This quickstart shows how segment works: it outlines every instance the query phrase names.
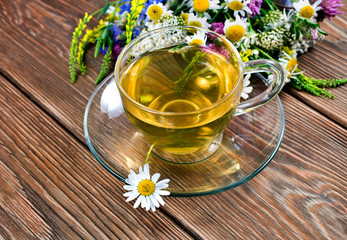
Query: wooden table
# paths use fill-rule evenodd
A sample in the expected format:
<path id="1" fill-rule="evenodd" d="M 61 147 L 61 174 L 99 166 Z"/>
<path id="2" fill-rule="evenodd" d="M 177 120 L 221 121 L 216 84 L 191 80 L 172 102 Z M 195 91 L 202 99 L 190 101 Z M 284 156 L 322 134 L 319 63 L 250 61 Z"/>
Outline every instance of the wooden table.
<path id="1" fill-rule="evenodd" d="M 283 142 L 275 158 L 262 172 L 249 182 L 226 192 L 208 196 L 192 198 L 166 198 L 166 205 L 154 213 L 132 208 L 132 203 L 126 203 L 123 197 L 123 183 L 113 177 L 95 161 L 86 144 L 83 134 L 83 115 L 87 102 L 95 88 L 93 82 L 98 73 L 101 59 L 94 60 L 91 53 L 87 55 L 88 75 L 71 84 L 68 69 L 70 40 L 78 19 L 87 11 L 91 12 L 103 6 L 103 0 L 60 0 L 54 1 L 32 0 L 0 1 L 0 173 L 0 239 L 201 239 L 347 239 L 347 140 L 347 85 L 332 90 L 337 99 L 333 100 L 320 98 L 286 87 L 279 95 L 284 106 L 286 121 L 286 129 Z M 307 75 L 319 78 L 341 78 L 347 76 L 347 15 L 344 14 L 324 23 L 322 28 L 330 34 L 300 59 L 300 65 Z M 346 5 L 342 11 L 347 12 Z"/>

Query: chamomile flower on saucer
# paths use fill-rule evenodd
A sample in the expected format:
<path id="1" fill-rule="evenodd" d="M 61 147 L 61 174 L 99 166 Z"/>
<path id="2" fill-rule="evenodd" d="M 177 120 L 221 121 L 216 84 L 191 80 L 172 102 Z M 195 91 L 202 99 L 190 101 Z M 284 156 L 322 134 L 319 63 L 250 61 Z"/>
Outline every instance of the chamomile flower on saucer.
<path id="1" fill-rule="evenodd" d="M 210 25 L 207 21 L 207 17 L 196 17 L 194 13 L 190 13 L 188 17 L 188 24 L 189 26 L 193 26 L 197 27 L 206 28 L 206 29 L 210 27 Z"/>
<path id="2" fill-rule="evenodd" d="M 226 36 L 230 41 L 235 42 L 240 41 L 245 35 L 247 33 L 248 23 L 246 20 L 242 19 L 237 15 L 235 21 L 230 21 L 230 19 L 227 19 L 224 24 L 224 29 L 223 29 Z"/>
<path id="3" fill-rule="evenodd" d="M 162 3 L 158 3 L 155 1 L 154 3 L 149 6 L 148 5 L 147 11 L 146 13 L 149 18 L 153 21 L 155 21 L 159 20 L 165 15 L 167 11 L 163 4 Z"/>
<path id="4" fill-rule="evenodd" d="M 205 33 L 200 31 L 198 31 L 198 32 L 191 36 L 189 36 L 185 38 L 187 42 L 189 45 L 194 47 L 205 46 L 207 37 Z"/>
<path id="5" fill-rule="evenodd" d="M 226 0 L 227 4 L 228 4 L 228 8 L 232 10 L 234 13 L 234 17 L 238 16 L 236 15 L 240 15 L 243 17 L 247 16 L 246 15 L 246 13 L 252 14 L 252 12 L 248 5 L 251 1 L 252 0 Z"/>
<path id="6" fill-rule="evenodd" d="M 249 97 L 249 95 L 248 94 L 252 92 L 253 88 L 254 87 L 249 86 L 250 82 L 249 80 L 251 75 L 252 74 L 247 74 L 244 78 L 243 82 L 243 86 L 241 94 L 241 97 L 244 99 L 248 99 Z"/>
<path id="7" fill-rule="evenodd" d="M 293 6 L 295 10 L 298 14 L 299 16 L 307 19 L 312 21 L 314 19 L 313 17 L 317 16 L 317 10 L 318 12 L 321 8 L 319 5 L 321 4 L 322 0 L 316 0 L 312 6 L 309 0 L 299 0 L 298 2 L 294 2 L 293 5 Z"/>
<path id="8" fill-rule="evenodd" d="M 191 13 L 194 11 L 198 13 L 202 13 L 208 19 L 210 19 L 211 18 L 209 14 L 207 12 L 208 10 L 219 9 L 222 7 L 219 4 L 219 0 L 188 0 L 187 5 L 188 7 L 192 7 L 191 8 L 189 12 Z"/>
<path id="9" fill-rule="evenodd" d="M 123 196 L 128 197 L 126 201 L 128 202 L 133 200 L 137 198 L 133 208 L 137 208 L 141 203 L 141 207 L 147 210 L 152 209 L 153 212 L 162 205 L 163 207 L 164 203 L 162 196 L 166 196 L 170 194 L 170 192 L 162 189 L 168 188 L 169 179 L 165 179 L 158 182 L 160 175 L 158 172 L 150 176 L 149 165 L 150 164 L 146 163 L 143 168 L 140 165 L 139 170 L 139 174 L 137 174 L 132 170 L 130 170 L 130 173 L 125 181 L 129 185 L 124 185 L 125 190 L 130 191 L 123 194 Z"/>

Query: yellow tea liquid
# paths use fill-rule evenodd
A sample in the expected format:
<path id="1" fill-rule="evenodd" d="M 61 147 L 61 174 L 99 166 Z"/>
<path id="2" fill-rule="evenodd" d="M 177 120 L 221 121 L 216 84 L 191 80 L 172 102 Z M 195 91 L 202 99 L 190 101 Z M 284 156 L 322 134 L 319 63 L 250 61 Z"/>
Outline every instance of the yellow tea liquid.
<path id="1" fill-rule="evenodd" d="M 218 102 L 230 93 L 236 87 L 238 76 L 238 71 L 231 61 L 217 53 L 204 50 L 201 58 L 194 64 L 190 64 L 201 50 L 200 48 L 189 48 L 181 52 L 172 52 L 167 49 L 162 49 L 150 52 L 138 58 L 126 69 L 121 77 L 120 84 L 125 91 L 131 98 L 145 107 L 161 112 L 169 113 L 165 115 L 161 115 L 154 112 L 146 111 L 127 100 L 123 97 L 124 107 L 131 122 L 145 137 L 151 143 L 155 143 L 155 147 L 167 152 L 175 154 L 183 154 L 192 153 L 207 146 L 220 135 L 229 121 L 236 107 L 242 86 L 237 89 L 230 98 L 217 106 L 207 111 L 193 112 L 204 109 Z M 188 76 L 182 85 L 182 76 Z M 189 74 L 184 73 L 189 69 Z"/>

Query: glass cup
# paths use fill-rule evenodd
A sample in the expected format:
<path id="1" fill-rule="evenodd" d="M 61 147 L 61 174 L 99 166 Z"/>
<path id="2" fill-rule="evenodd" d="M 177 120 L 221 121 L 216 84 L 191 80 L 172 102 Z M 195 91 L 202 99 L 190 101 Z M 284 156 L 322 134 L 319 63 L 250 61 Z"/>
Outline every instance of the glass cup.
<path id="1" fill-rule="evenodd" d="M 269 60 L 256 60 L 243 63 L 240 58 L 240 54 L 231 42 L 221 35 L 209 30 L 190 26 L 170 26 L 151 31 L 135 39 L 124 48 L 118 57 L 115 67 L 115 80 L 120 93 L 124 109 L 131 123 L 150 145 L 155 145 L 152 152 L 164 160 L 171 162 L 187 164 L 199 162 L 208 158 L 216 152 L 221 143 L 223 131 L 230 122 L 232 117 L 252 110 L 267 103 L 279 93 L 284 84 L 284 73 L 282 68 L 277 62 Z M 267 89 L 256 96 L 240 103 L 240 98 L 243 85 L 243 78 L 245 73 L 258 73 L 267 71 L 273 75 L 272 81 L 266 83 Z"/>

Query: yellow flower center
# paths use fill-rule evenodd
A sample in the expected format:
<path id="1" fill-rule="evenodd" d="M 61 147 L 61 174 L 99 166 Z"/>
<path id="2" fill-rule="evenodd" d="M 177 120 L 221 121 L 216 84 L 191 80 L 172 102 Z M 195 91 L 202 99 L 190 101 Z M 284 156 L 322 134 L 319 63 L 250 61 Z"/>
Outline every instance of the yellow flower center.
<path id="1" fill-rule="evenodd" d="M 154 193 L 155 189 L 155 185 L 154 182 L 148 179 L 144 179 L 146 180 L 142 180 L 138 185 L 138 190 L 140 194 L 144 196 L 148 196 Z"/>
<path id="2" fill-rule="evenodd" d="M 202 27 L 202 24 L 198 21 L 190 21 L 188 25 L 191 26 L 198 27 Z M 195 33 L 198 32 L 194 29 L 189 29 L 189 32 L 191 33 Z"/>
<path id="3" fill-rule="evenodd" d="M 188 24 L 188 22 L 189 14 L 187 13 L 183 13 L 183 15 L 182 13 L 180 17 L 184 20 L 185 25 L 186 24 Z"/>
<path id="4" fill-rule="evenodd" d="M 309 19 L 314 15 L 314 9 L 310 6 L 306 6 L 304 7 L 300 10 L 299 15 L 300 16 L 304 18 Z"/>
<path id="5" fill-rule="evenodd" d="M 194 0 L 193 7 L 195 11 L 201 13 L 207 11 L 209 8 L 209 0 Z"/>
<path id="6" fill-rule="evenodd" d="M 230 2 L 229 7 L 230 9 L 234 11 L 238 11 L 242 10 L 244 6 L 243 5 L 241 2 L 237 1 L 232 1 L 234 2 Z"/>
<path id="7" fill-rule="evenodd" d="M 289 72 L 288 76 L 289 78 L 291 74 L 294 70 L 297 64 L 297 60 L 295 58 L 291 58 L 288 62 L 286 68 L 286 70 L 290 71 Z"/>
<path id="8" fill-rule="evenodd" d="M 204 45 L 204 42 L 200 39 L 193 39 L 189 44 L 194 47 L 196 47 Z"/>
<path id="9" fill-rule="evenodd" d="M 148 15 L 150 19 L 154 21 L 159 20 L 160 20 L 163 14 L 163 10 L 160 6 L 156 5 L 153 5 L 148 8 Z"/>
<path id="10" fill-rule="evenodd" d="M 198 21 L 191 21 L 191 23 L 190 21 L 188 25 L 190 26 L 201 27 L 202 27 L 202 24 Z"/>
<path id="11" fill-rule="evenodd" d="M 243 26 L 239 25 L 233 25 L 228 28 L 226 32 L 226 37 L 231 41 L 240 41 L 245 34 L 245 28 Z"/>

